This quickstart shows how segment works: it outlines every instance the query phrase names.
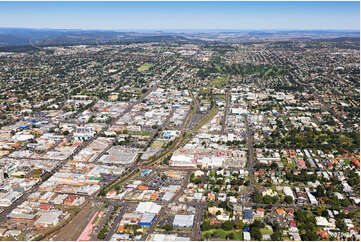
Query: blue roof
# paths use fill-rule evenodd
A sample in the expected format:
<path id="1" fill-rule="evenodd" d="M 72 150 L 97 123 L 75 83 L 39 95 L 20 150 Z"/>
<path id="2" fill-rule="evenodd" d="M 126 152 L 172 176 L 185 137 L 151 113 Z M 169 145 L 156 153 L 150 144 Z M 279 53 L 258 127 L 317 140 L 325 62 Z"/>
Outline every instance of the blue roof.
<path id="1" fill-rule="evenodd" d="M 151 172 L 153 171 L 151 170 L 146 170 L 144 171 L 140 174 L 145 175 L 146 175 L 150 173 Z"/>
<path id="2" fill-rule="evenodd" d="M 243 219 L 253 219 L 253 215 L 252 210 L 244 210 L 243 213 Z"/>
<path id="3" fill-rule="evenodd" d="M 18 128 L 25 129 L 31 127 L 28 125 L 25 126 L 21 126 Z"/>
<path id="4" fill-rule="evenodd" d="M 139 223 L 140 226 L 150 226 L 152 224 L 150 223 Z"/>

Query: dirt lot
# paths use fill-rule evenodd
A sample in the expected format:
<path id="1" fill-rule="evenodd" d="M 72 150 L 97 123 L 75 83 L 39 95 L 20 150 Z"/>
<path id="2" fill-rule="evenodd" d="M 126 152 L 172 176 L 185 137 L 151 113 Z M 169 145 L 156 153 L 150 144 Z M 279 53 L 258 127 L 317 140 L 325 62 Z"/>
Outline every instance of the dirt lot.
<path id="1" fill-rule="evenodd" d="M 88 203 L 71 221 L 57 232 L 52 238 L 55 241 L 76 241 L 92 217 L 99 209 L 91 203 Z M 46 238 L 44 239 L 48 239 L 50 238 Z"/>

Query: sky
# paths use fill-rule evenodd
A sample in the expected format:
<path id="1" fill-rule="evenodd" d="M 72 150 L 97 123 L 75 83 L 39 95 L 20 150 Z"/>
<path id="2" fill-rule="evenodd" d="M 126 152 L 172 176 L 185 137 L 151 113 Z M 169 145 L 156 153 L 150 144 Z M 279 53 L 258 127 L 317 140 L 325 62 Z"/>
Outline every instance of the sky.
<path id="1" fill-rule="evenodd" d="M 88 29 L 121 30 L 253 30 L 360 30 L 360 2 L 0 2 L 0 27 L 33 28 Z"/>

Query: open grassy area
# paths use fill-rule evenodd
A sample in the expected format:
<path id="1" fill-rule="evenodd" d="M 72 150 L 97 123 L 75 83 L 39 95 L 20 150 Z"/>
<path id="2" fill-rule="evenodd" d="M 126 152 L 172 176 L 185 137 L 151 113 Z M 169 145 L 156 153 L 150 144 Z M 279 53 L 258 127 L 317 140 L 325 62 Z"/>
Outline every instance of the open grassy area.
<path id="1" fill-rule="evenodd" d="M 266 228 L 261 228 L 260 231 L 262 234 L 267 234 L 272 235 L 272 231 Z"/>
<path id="2" fill-rule="evenodd" d="M 238 230 L 240 231 L 236 230 L 226 231 L 222 229 L 213 229 L 211 230 L 210 230 L 202 232 L 202 237 L 204 238 L 206 237 L 215 239 L 217 238 L 226 239 L 226 238 L 228 234 L 228 238 L 231 233 L 233 233 L 234 237 L 232 240 L 242 240 L 243 238 L 243 236 L 242 231 Z"/>
<path id="3" fill-rule="evenodd" d="M 213 107 L 207 115 L 194 129 L 196 131 L 198 130 L 204 125 L 211 121 L 213 118 L 218 112 L 219 111 L 217 106 L 213 106 Z"/>
<path id="4" fill-rule="evenodd" d="M 128 134 L 133 135 L 150 136 L 151 134 L 151 132 L 143 131 L 128 131 Z"/>
<path id="5" fill-rule="evenodd" d="M 154 64 L 147 63 L 145 64 L 144 64 L 138 68 L 138 71 L 146 71 L 150 69 L 153 65 Z"/>
<path id="6" fill-rule="evenodd" d="M 226 95 L 224 94 L 216 94 L 218 95 L 214 95 L 213 94 L 214 98 L 217 98 L 221 100 L 225 101 L 226 97 Z"/>
<path id="7" fill-rule="evenodd" d="M 135 177 L 140 173 L 139 169 L 135 170 L 134 170 L 124 176 L 119 177 L 118 179 L 107 185 L 103 188 L 99 194 L 101 196 L 102 190 L 104 193 L 104 194 L 108 193 L 110 191 L 116 186 L 121 186 L 127 181 Z"/>
<path id="8" fill-rule="evenodd" d="M 163 142 L 158 141 L 154 141 L 151 145 L 152 148 L 162 148 L 164 144 Z"/>
<path id="9" fill-rule="evenodd" d="M 225 74 L 224 76 L 214 79 L 211 82 L 211 86 L 214 87 L 221 88 L 225 86 L 228 81 L 227 80 L 228 78 Z"/>
<path id="10" fill-rule="evenodd" d="M 45 70 L 28 70 L 20 72 L 17 74 L 36 74 L 45 73 Z"/>

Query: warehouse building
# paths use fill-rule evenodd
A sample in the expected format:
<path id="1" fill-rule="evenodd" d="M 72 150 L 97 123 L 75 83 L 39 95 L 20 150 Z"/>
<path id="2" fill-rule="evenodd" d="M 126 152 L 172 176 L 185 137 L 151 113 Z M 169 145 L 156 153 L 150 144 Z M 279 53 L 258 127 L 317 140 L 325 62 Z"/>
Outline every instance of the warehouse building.
<path id="1" fill-rule="evenodd" d="M 174 218 L 173 225 L 174 227 L 178 227 L 185 228 L 192 227 L 193 225 L 194 219 L 194 215 L 176 215 Z"/>

